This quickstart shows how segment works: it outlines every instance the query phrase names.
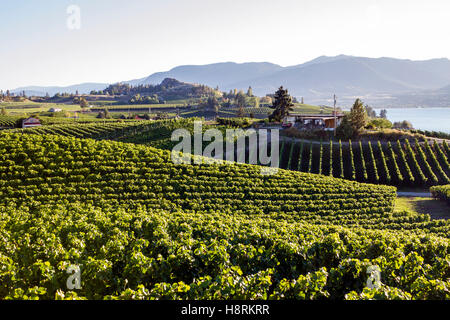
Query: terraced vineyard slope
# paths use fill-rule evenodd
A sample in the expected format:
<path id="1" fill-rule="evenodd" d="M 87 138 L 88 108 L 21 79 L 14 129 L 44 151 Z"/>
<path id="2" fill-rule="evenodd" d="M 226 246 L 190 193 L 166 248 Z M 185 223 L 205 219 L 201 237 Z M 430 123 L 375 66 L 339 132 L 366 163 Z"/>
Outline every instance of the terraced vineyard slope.
<path id="1" fill-rule="evenodd" d="M 341 144 L 311 144 L 312 150 L 307 149 L 301 152 L 302 161 L 312 161 L 312 173 L 319 173 L 361 182 L 386 184 L 396 186 L 412 186 L 410 187 L 440 185 L 450 183 L 450 168 L 448 155 L 446 151 L 447 144 L 430 143 L 426 142 L 422 144 L 417 141 L 413 143 L 406 141 L 394 143 L 383 143 L 379 141 L 366 142 L 362 143 L 349 141 Z M 294 151 L 291 155 L 284 153 L 281 157 L 288 160 L 280 162 L 282 168 L 293 170 L 297 170 L 298 166 L 292 166 L 300 157 L 300 144 L 294 142 Z M 308 172 L 310 171 L 301 166 L 300 171 Z M 285 142 L 290 144 L 284 148 L 289 150 L 291 142 Z"/>
<path id="2" fill-rule="evenodd" d="M 329 298 L 340 299 L 418 299 L 449 298 L 449 224 L 444 221 L 431 221 L 428 216 L 393 212 L 395 188 L 385 186 L 369 185 L 324 176 L 281 170 L 275 175 L 262 175 L 259 166 L 231 164 L 173 165 L 169 158 L 169 152 L 146 146 L 51 135 L 0 133 L 0 298 L 80 299 L 281 299 L 286 298 L 309 299 Z M 66 289 L 67 268 L 74 265 L 81 269 L 82 288 L 77 290 Z M 367 268 L 372 265 L 380 266 L 382 283 L 378 289 L 366 289 Z"/>

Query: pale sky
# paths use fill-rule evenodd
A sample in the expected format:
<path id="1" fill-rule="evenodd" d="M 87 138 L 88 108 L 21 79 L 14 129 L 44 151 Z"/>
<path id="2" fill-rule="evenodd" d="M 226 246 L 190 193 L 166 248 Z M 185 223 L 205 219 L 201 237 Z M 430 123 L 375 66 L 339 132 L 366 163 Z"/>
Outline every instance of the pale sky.
<path id="1" fill-rule="evenodd" d="M 299 64 L 322 55 L 331 56 L 341 54 L 372 57 L 392 57 L 419 60 L 434 58 L 450 57 L 450 1 L 444 0 L 229 0 L 12 0 L 0 0 L 0 89 L 11 89 L 22 86 L 37 85 L 57 85 L 62 86 L 86 82 L 114 82 L 139 78 L 180 65 L 191 64 L 203 64 L 229 61 L 240 62 L 267 61 L 285 66 Z M 80 8 L 80 28 L 71 30 L 67 25 L 68 19 L 74 27 L 75 15 L 66 13 L 71 4 Z"/>

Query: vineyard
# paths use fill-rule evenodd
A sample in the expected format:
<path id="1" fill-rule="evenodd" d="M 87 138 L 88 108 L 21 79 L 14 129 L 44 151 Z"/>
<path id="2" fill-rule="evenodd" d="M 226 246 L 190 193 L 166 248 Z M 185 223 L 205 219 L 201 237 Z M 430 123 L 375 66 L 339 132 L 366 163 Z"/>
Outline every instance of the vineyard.
<path id="1" fill-rule="evenodd" d="M 0 140 L 0 298 L 15 299 L 269 299 L 449 299 L 450 271 L 449 223 L 442 220 L 431 220 L 429 216 L 393 211 L 396 190 L 392 187 L 373 185 L 282 169 L 275 175 L 261 175 L 259 167 L 241 164 L 174 165 L 170 160 L 170 152 L 146 146 L 110 141 L 98 141 L 59 135 L 3 133 Z M 78 291 L 66 289 L 67 269 L 70 265 L 80 266 L 82 286 Z M 377 289 L 366 289 L 367 267 L 377 265 L 381 270 L 382 286 Z M 285 154 L 299 154 L 295 147 L 284 144 Z M 318 165 L 308 159 L 306 163 L 314 171 Z M 324 157 L 331 151 L 322 146 L 320 154 Z M 352 148 L 357 169 L 357 148 Z M 311 149 L 301 146 L 306 155 Z M 338 163 L 336 175 L 340 175 Z"/>
<path id="2" fill-rule="evenodd" d="M 450 205 L 450 185 L 446 185 L 444 186 L 436 186 L 431 188 L 430 190 L 434 198 L 439 199 L 445 201 Z"/>
<path id="3" fill-rule="evenodd" d="M 134 134 L 137 132 L 144 132 L 153 128 L 147 122 L 137 121 L 131 122 L 107 122 L 103 123 L 99 122 L 76 124 L 60 124 L 12 130 L 11 132 L 30 134 L 51 134 L 71 137 L 99 139 L 114 139 L 116 138 Z"/>
<path id="4" fill-rule="evenodd" d="M 450 166 L 449 159 L 450 149 L 447 143 L 410 141 L 384 142 L 378 141 L 360 142 L 345 141 L 337 143 L 331 141 L 317 143 L 288 140 L 284 140 L 280 145 L 280 168 L 330 176 L 367 183 L 383 184 L 401 187 L 415 187 L 420 186 L 427 187 L 437 185 L 450 184 Z M 35 128 L 17 129 L 11 131 L 32 134 L 53 134 L 81 138 L 91 138 L 99 140 L 113 140 L 137 144 L 143 144 L 161 149 L 169 150 L 177 143 L 171 141 L 171 134 L 176 129 L 183 128 L 189 130 L 192 134 L 194 121 L 203 119 L 199 118 L 157 120 L 153 121 L 101 122 L 49 125 Z M 226 128 L 235 128 L 238 122 L 232 118 L 219 118 L 219 126 L 214 126 L 203 123 L 203 131 L 212 128 L 216 128 L 225 133 Z M 249 157 L 248 151 L 246 157 L 247 161 Z"/>
<path id="5" fill-rule="evenodd" d="M 308 105 L 304 104 L 304 105 L 298 104 L 300 105 L 295 105 L 292 112 L 294 113 L 311 114 L 317 114 L 321 113 L 328 114 L 332 113 L 332 108 L 328 107 L 323 107 Z M 247 117 L 251 114 L 258 118 L 263 115 L 263 118 L 267 118 L 268 114 L 272 114 L 274 110 L 273 108 L 265 106 L 258 107 L 248 107 L 244 108 L 244 112 Z M 240 109 L 237 107 L 220 108 L 220 112 L 228 112 L 232 114 L 236 114 Z"/>
<path id="6" fill-rule="evenodd" d="M 30 128 L 9 130 L 10 132 L 28 134 L 50 134 L 70 137 L 83 138 L 89 138 L 99 140 L 114 140 L 129 143 L 148 145 L 162 149 L 170 150 L 177 142 L 171 141 L 171 136 L 173 131 L 180 128 L 185 129 L 193 133 L 195 121 L 203 121 L 203 119 L 194 117 L 186 119 L 172 119 L 152 121 L 100 122 L 100 121 L 84 123 L 62 124 L 48 125 Z M 216 128 L 222 131 L 224 135 L 227 128 L 234 128 L 239 122 L 233 119 L 217 126 L 208 125 L 203 122 L 202 125 L 203 132 L 212 128 Z"/>
<path id="7" fill-rule="evenodd" d="M 305 172 L 322 174 L 362 182 L 400 186 L 430 186 L 450 183 L 449 147 L 446 141 L 442 144 L 425 142 L 420 144 L 417 140 L 412 144 L 407 139 L 403 142 L 399 141 L 395 143 L 387 142 L 354 142 L 350 141 L 335 143 L 316 143 L 287 141 L 284 150 L 280 155 L 280 168 Z"/>
<path id="8" fill-rule="evenodd" d="M 17 122 L 20 118 L 21 117 L 9 116 L 0 116 L 0 128 L 10 128 L 15 127 Z"/>
<path id="9" fill-rule="evenodd" d="M 128 122 L 136 122 L 133 120 L 128 120 L 106 119 L 100 119 L 91 117 L 73 118 L 56 117 L 44 116 L 39 116 L 40 123 L 43 125 L 62 125 L 73 126 L 83 124 L 95 124 L 95 123 L 99 125 L 105 123 L 109 123 Z M 0 116 L 0 128 L 16 128 L 21 127 L 21 120 L 26 119 L 26 117 L 22 116 Z"/>

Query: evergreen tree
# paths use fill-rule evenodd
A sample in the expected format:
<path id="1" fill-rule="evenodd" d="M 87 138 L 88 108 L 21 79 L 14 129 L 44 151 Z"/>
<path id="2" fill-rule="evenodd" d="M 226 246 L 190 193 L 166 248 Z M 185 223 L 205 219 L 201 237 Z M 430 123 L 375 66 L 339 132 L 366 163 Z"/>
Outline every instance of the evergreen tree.
<path id="1" fill-rule="evenodd" d="M 356 99 L 356 100 L 351 110 L 349 115 L 349 119 L 350 123 L 353 128 L 355 134 L 359 134 L 364 128 L 367 124 L 368 122 L 368 118 L 367 114 L 366 109 L 360 99 Z"/>
<path id="2" fill-rule="evenodd" d="M 238 117 L 244 117 L 245 115 L 244 107 L 246 106 L 246 98 L 245 94 L 241 91 L 239 91 L 236 96 L 236 103 L 239 109 L 238 112 Z"/>
<path id="3" fill-rule="evenodd" d="M 248 97 L 253 97 L 253 91 L 251 85 L 248 89 L 247 94 Z"/>
<path id="4" fill-rule="evenodd" d="M 340 124 L 336 129 L 336 135 L 342 139 L 347 139 L 345 140 L 352 138 L 355 134 L 354 128 L 353 127 L 351 123 L 350 116 L 349 114 L 346 114 L 342 120 Z"/>
<path id="5" fill-rule="evenodd" d="M 288 94 L 288 90 L 283 88 L 283 86 L 281 86 L 275 94 L 274 96 L 274 100 L 272 108 L 276 109 L 275 110 L 269 118 L 272 120 L 276 121 L 280 121 L 285 117 L 289 115 L 290 111 L 292 111 L 294 106 L 293 102 L 292 101 L 292 97 Z"/>

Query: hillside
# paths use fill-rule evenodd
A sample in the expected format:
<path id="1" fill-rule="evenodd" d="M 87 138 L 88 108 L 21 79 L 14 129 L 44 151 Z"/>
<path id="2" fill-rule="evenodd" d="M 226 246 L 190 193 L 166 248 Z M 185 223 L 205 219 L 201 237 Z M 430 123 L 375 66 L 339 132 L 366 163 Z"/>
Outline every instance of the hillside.
<path id="1" fill-rule="evenodd" d="M 384 141 L 375 140 L 359 142 L 345 141 L 341 143 L 329 141 L 323 142 L 313 142 L 285 137 L 280 144 L 280 156 L 279 163 L 281 168 L 285 169 L 330 176 L 368 183 L 391 185 L 398 187 L 425 187 L 450 183 L 450 165 L 448 161 L 449 148 L 447 143 L 430 143 L 423 139 L 414 141 L 419 135 L 410 140 Z M 187 118 L 152 121 L 128 121 L 124 123 L 102 123 L 104 122 L 73 123 L 66 121 L 60 121 L 50 122 L 55 118 L 43 119 L 44 123 L 55 123 L 53 125 L 24 129 L 18 129 L 11 131 L 29 134 L 55 134 L 65 136 L 81 138 L 105 139 L 152 146 L 160 149 L 171 150 L 177 143 L 170 140 L 173 131 L 180 128 L 187 129 L 192 133 L 194 121 L 201 118 Z M 203 131 L 213 128 L 225 131 L 230 125 L 220 125 L 216 126 L 203 123 Z M 8 123 L 14 122 L 16 118 L 0 117 L 0 125 L 7 127 Z M 250 159 L 247 148 L 246 159 Z"/>
<path id="2" fill-rule="evenodd" d="M 312 143 L 308 141 L 290 141 L 286 139 L 281 146 L 280 167 L 285 169 L 296 170 L 304 172 L 317 173 L 363 182 L 391 185 L 399 187 L 427 187 L 440 184 L 450 184 L 450 165 L 448 161 L 448 145 L 444 140 L 443 144 L 416 141 L 411 143 L 407 140 L 394 142 L 383 142 L 375 140 L 360 142 L 345 141 L 341 143 L 322 142 Z"/>
<path id="3" fill-rule="evenodd" d="M 370 297 L 393 299 L 430 298 L 448 298 L 448 270 L 441 267 L 448 263 L 450 248 L 448 240 L 449 224 L 444 221 L 431 221 L 429 216 L 405 213 L 392 213 L 396 190 L 391 187 L 368 185 L 327 177 L 282 170 L 276 175 L 262 177 L 258 167 L 246 165 L 174 165 L 169 159 L 169 152 L 131 144 L 47 135 L 26 135 L 1 133 L 0 141 L 0 222 L 2 226 L 0 242 L 1 273 L 0 297 L 30 298 L 151 299 L 260 299 L 307 298 L 364 299 Z M 66 268 L 72 264 L 81 265 L 83 285 L 79 291 L 65 290 Z M 375 264 L 381 267 L 383 285 L 378 289 L 365 289 L 367 267 Z"/>
<path id="4" fill-rule="evenodd" d="M 24 90 L 27 96 L 44 96 L 48 93 L 51 97 L 52 96 L 58 93 L 71 93 L 75 94 L 77 91 L 81 94 L 89 94 L 93 90 L 102 90 L 109 85 L 105 83 L 84 83 L 80 84 L 66 86 L 30 86 L 17 88 L 10 91 L 16 94 L 21 94 Z"/>
<path id="5" fill-rule="evenodd" d="M 249 82 L 256 78 L 267 76 L 284 69 L 280 66 L 275 64 L 262 62 L 263 63 L 242 63 L 226 62 L 206 65 L 188 66 L 182 66 L 176 67 L 166 72 L 160 72 L 153 74 L 146 78 L 138 80 L 135 84 L 157 84 L 165 78 L 169 77 L 178 79 L 182 81 L 206 84 L 213 87 L 219 86 L 222 90 L 230 90 L 236 88 L 230 85 L 239 81 L 244 82 Z M 247 89 L 249 84 L 248 84 L 240 89 Z M 265 94 L 271 92 L 269 91 L 263 93 Z"/>
<path id="6" fill-rule="evenodd" d="M 202 98 L 206 96 L 216 95 L 220 95 L 220 92 L 204 85 L 182 82 L 172 78 L 166 78 L 156 85 L 148 84 L 144 84 L 133 86 L 127 83 L 119 83 L 108 86 L 106 89 L 98 91 L 91 92 L 96 95 L 121 96 L 120 100 L 131 101 L 138 100 L 133 103 L 152 103 L 157 104 L 169 100 L 176 100 L 195 99 Z"/>
<path id="7" fill-rule="evenodd" d="M 228 62 L 204 65 L 197 65 L 179 66 L 165 72 L 157 72 L 145 78 L 122 82 L 131 86 L 145 85 L 156 85 L 167 78 L 175 78 L 182 82 L 203 84 L 214 88 L 218 86 L 223 91 L 228 91 L 236 88 L 245 90 L 251 85 L 255 94 L 261 96 L 274 92 L 281 85 L 287 87 L 294 96 L 306 98 L 307 103 L 316 104 L 330 104 L 330 100 L 333 94 L 338 94 L 340 105 L 350 105 L 356 97 L 362 97 L 365 102 L 378 106 L 443 106 L 442 102 L 435 98 L 436 93 L 445 99 L 445 107 L 450 100 L 448 92 L 441 94 L 438 90 L 450 85 L 450 61 L 446 59 L 434 59 L 422 61 L 417 61 L 389 58 L 371 58 L 341 55 L 333 57 L 322 56 L 299 65 L 284 67 L 267 62 L 239 63 Z M 16 93 L 29 90 L 44 92 L 55 89 L 40 87 L 14 89 Z M 74 93 L 76 87 L 81 92 L 86 91 L 87 84 L 83 88 L 76 86 L 56 89 Z"/>
<path id="8" fill-rule="evenodd" d="M 130 200 L 163 208 L 210 210 L 226 213 L 230 210 L 251 214 L 277 212 L 284 207 L 294 214 L 309 216 L 313 213 L 320 215 L 337 214 L 336 208 L 343 214 L 353 212 L 354 208 L 339 205 L 340 194 L 345 194 L 346 201 L 366 199 L 362 205 L 369 212 L 381 214 L 390 212 L 394 195 L 393 188 L 363 185 L 359 183 L 286 171 L 275 176 L 261 176 L 259 167 L 253 166 L 242 166 L 225 164 L 218 166 L 174 166 L 169 159 L 170 152 L 147 147 L 103 141 L 98 143 L 91 140 L 76 140 L 60 136 L 3 134 L 1 136 L 4 164 L 11 162 L 8 170 L 3 172 L 2 194 L 4 202 L 9 198 L 16 198 L 23 191 L 38 202 L 45 203 L 51 202 L 57 189 L 58 200 L 82 198 L 88 201 L 102 198 L 120 202 Z M 244 193 L 227 193 L 225 189 L 234 186 L 246 189 Z M 286 195 L 274 200 L 266 197 L 278 189 Z M 47 169 L 59 162 L 58 168 L 50 176 L 46 175 Z M 8 175 L 15 165 L 22 168 L 18 174 Z M 96 153 L 105 155 L 101 163 L 95 164 Z M 90 192 L 85 194 L 83 184 L 90 184 Z M 24 179 L 26 186 L 17 185 L 17 179 Z M 228 202 L 238 194 L 241 200 Z M 77 155 L 75 162 L 70 161 L 73 155 Z M 124 176 L 115 182 L 111 178 Z M 195 197 L 187 196 L 190 192 L 195 192 Z M 260 204 L 259 209 L 253 206 L 256 202 Z M 37 182 L 48 181 L 43 185 Z M 321 190 L 328 192 L 321 195 Z M 118 199 L 115 194 L 122 194 Z M 321 200 L 313 206 L 314 201 Z M 62 176 L 65 182 L 60 183 Z"/>
<path id="9" fill-rule="evenodd" d="M 341 104 L 351 104 L 356 96 L 363 97 L 365 101 L 377 105 L 382 103 L 392 105 L 402 103 L 401 96 L 407 94 L 410 98 L 411 92 L 433 90 L 448 85 L 450 81 L 450 61 L 446 59 L 435 59 L 424 61 L 416 61 L 387 58 L 369 58 L 340 55 L 335 57 L 320 57 L 300 65 L 284 67 L 263 63 L 259 64 L 260 69 L 253 65 L 254 70 L 249 69 L 246 65 L 232 64 L 234 63 L 196 66 L 177 67 L 167 72 L 154 74 L 142 81 L 142 83 L 152 83 L 165 76 L 172 76 L 184 81 L 193 81 L 213 86 L 219 85 L 221 89 L 227 91 L 235 88 L 244 89 L 251 85 L 256 95 L 264 95 L 274 91 L 281 85 L 287 87 L 294 96 L 303 97 L 310 103 L 321 104 L 327 104 L 332 94 L 337 93 Z M 225 69 L 226 64 L 232 76 L 225 72 L 219 72 L 218 68 Z M 424 106 L 431 105 L 436 106 L 433 101 L 428 101 Z M 241 66 L 241 73 L 236 71 Z"/>

